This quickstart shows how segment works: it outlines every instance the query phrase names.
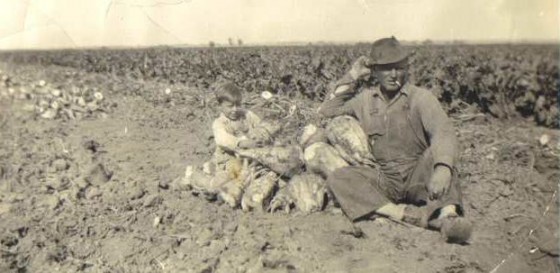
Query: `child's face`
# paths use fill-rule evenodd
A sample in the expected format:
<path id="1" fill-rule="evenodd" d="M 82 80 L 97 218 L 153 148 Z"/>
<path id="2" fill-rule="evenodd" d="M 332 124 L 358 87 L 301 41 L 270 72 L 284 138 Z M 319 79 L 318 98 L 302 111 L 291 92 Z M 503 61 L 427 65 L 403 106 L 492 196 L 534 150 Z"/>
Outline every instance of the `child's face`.
<path id="1" fill-rule="evenodd" d="M 235 120 L 239 119 L 240 115 L 241 115 L 239 107 L 240 107 L 240 103 L 235 103 L 228 101 L 223 101 L 219 106 L 220 110 L 227 118 L 231 120 Z"/>

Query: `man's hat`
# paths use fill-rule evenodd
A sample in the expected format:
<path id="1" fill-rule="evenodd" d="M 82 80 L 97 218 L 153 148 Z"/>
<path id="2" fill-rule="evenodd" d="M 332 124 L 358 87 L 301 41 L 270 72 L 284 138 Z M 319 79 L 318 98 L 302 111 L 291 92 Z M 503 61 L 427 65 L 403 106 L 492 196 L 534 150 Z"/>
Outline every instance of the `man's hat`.
<path id="1" fill-rule="evenodd" d="M 370 55 L 371 59 L 373 65 L 380 65 L 397 63 L 404 60 L 412 54 L 412 52 L 404 48 L 393 35 L 392 37 L 388 38 L 383 38 L 378 40 L 373 43 L 372 48 Z"/>

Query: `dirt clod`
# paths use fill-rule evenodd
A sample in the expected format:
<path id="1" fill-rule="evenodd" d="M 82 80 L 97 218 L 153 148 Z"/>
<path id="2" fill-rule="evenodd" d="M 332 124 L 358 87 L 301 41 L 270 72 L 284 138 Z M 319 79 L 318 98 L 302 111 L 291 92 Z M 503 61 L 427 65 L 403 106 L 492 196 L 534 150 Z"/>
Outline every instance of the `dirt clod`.
<path id="1" fill-rule="evenodd" d="M 65 159 L 60 158 L 53 161 L 51 165 L 57 170 L 55 171 L 63 171 L 67 169 L 68 169 L 69 165 Z"/>
<path id="2" fill-rule="evenodd" d="M 86 177 L 86 181 L 90 184 L 98 186 L 103 184 L 107 182 L 111 179 L 112 173 L 113 172 L 108 171 L 102 163 L 98 163 L 93 165 L 88 172 L 88 176 Z"/>
<path id="3" fill-rule="evenodd" d="M 143 206 L 146 207 L 152 207 L 160 205 L 163 201 L 163 199 L 160 195 L 154 194 L 153 194 L 145 197 L 144 196 L 144 201 Z"/>
<path id="4" fill-rule="evenodd" d="M 100 187 L 95 186 L 91 186 L 86 189 L 84 197 L 90 200 L 98 197 L 102 195 L 104 193 L 98 188 Z"/>

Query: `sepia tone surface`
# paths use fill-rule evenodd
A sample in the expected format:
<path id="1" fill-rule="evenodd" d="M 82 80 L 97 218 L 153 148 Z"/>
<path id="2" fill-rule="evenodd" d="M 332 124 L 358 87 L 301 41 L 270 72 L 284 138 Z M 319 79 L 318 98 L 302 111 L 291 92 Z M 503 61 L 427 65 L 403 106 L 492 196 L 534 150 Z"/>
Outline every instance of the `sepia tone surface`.
<path id="1" fill-rule="evenodd" d="M 558 272 L 558 182 L 560 178 L 557 93 L 559 80 L 558 1 L 412 1 L 212 1 L 185 0 L 29 1 L 0 0 L 0 95 L 0 272 L 443 272 Z M 210 125 L 218 113 L 212 86 L 219 78 L 232 80 L 244 90 L 245 106 L 267 120 L 285 125 L 278 140 L 280 144 L 296 143 L 306 124 L 322 124 L 315 111 L 335 81 L 346 73 L 355 59 L 368 54 L 372 40 L 394 35 L 416 51 L 410 69 L 412 83 L 429 89 L 437 96 L 454 123 L 460 146 L 459 176 L 467 215 L 474 223 L 474 234 L 468 245 L 447 244 L 438 233 L 380 218 L 356 224 L 366 234 L 360 237 L 331 198 L 322 211 L 306 214 L 293 207 L 291 213 L 233 209 L 219 201 L 211 201 L 175 186 L 188 165 L 200 165 L 210 158 L 215 147 Z M 64 48 L 52 51 L 12 51 L 20 49 L 47 49 Z M 134 48 L 159 45 L 164 47 Z"/>
<path id="2" fill-rule="evenodd" d="M 97 1 L 77 0 L 1 0 L 0 5 L 0 49 L 97 47 L 102 46 L 205 45 L 212 41 L 218 44 L 228 44 L 228 38 L 241 39 L 247 44 L 262 44 L 324 42 L 343 42 L 372 41 L 379 38 L 394 35 L 404 41 L 421 41 L 427 39 L 442 41 L 465 40 L 479 42 L 559 41 L 558 1 L 550 0 L 525 1 L 521 0 L 467 1 L 427 0 L 419 1 L 401 0 L 397 1 L 379 0 L 306 0 L 302 1 L 246 0 L 225 1 L 215 0 L 103 0 Z"/>

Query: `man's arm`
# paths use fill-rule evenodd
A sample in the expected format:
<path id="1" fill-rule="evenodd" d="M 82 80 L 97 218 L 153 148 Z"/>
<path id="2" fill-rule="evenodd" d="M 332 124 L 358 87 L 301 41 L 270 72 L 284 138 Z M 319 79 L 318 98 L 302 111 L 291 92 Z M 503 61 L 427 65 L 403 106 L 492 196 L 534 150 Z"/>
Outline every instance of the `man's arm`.
<path id="1" fill-rule="evenodd" d="M 429 138 L 430 146 L 434 160 L 434 168 L 438 165 L 443 165 L 449 167 L 452 171 L 455 166 L 458 153 L 458 143 L 452 122 L 442 108 L 438 100 L 432 95 L 426 92 L 420 99 L 419 109 L 422 122 L 423 125 Z"/>
<path id="2" fill-rule="evenodd" d="M 352 104 L 350 100 L 356 95 L 357 89 L 357 82 L 371 73 L 369 67 L 371 62 L 366 56 L 361 56 L 353 63 L 351 68 L 345 76 L 337 82 L 334 89 L 319 108 L 317 112 L 325 117 L 331 117 L 346 114 L 352 114 L 354 113 Z"/>
<path id="3" fill-rule="evenodd" d="M 431 93 L 419 91 L 423 93 L 419 99 L 420 104 L 419 107 L 422 123 L 429 139 L 430 147 L 434 161 L 432 177 L 428 186 L 429 198 L 433 200 L 441 198 L 449 189 L 455 167 L 458 148 L 458 144 L 454 129 L 450 119 L 449 119 L 436 98 Z"/>
<path id="4" fill-rule="evenodd" d="M 355 96 L 356 90 L 356 80 L 354 80 L 350 74 L 346 74 L 343 78 L 338 81 L 335 86 L 334 91 L 330 92 L 324 102 L 320 106 L 318 110 L 319 114 L 325 117 L 332 117 L 347 114 L 353 114 L 353 109 L 351 103 L 347 103 Z"/>

